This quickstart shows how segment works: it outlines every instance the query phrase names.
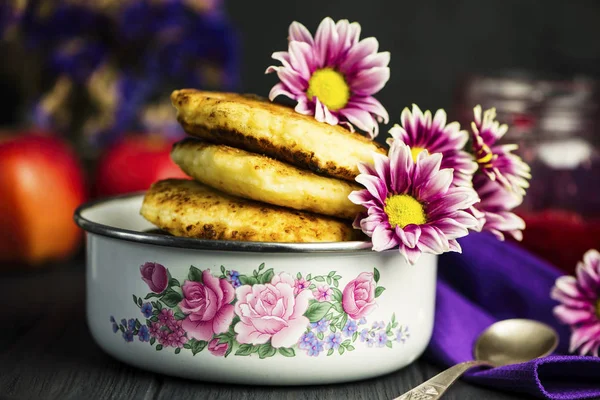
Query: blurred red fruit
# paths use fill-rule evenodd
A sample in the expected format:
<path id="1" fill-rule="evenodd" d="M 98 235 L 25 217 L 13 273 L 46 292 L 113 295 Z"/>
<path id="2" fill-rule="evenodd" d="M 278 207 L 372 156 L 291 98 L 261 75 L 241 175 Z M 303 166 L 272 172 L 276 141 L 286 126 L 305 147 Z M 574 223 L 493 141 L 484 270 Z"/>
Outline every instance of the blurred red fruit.
<path id="1" fill-rule="evenodd" d="M 109 148 L 101 157 L 97 167 L 94 189 L 95 196 L 109 196 L 147 190 L 156 181 L 168 178 L 188 178 L 175 163 L 171 160 L 170 155 L 171 148 L 174 141 L 159 136 L 139 134 L 137 135 L 127 136 L 122 140 Z"/>
<path id="2" fill-rule="evenodd" d="M 57 137 L 30 132 L 4 134 L 0 139 L 0 263 L 5 267 L 19 265 L 40 266 L 46 262 L 67 258 L 77 250 L 83 234 L 73 221 L 73 212 L 85 199 L 85 184 L 83 170 L 76 156 L 67 143 Z"/>

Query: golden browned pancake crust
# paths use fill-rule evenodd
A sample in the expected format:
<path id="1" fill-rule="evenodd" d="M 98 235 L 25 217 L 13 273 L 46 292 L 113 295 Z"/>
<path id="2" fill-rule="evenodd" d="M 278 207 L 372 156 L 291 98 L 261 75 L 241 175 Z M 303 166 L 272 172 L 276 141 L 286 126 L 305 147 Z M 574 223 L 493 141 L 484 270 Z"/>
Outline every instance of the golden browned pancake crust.
<path id="1" fill-rule="evenodd" d="M 342 127 L 319 122 L 313 117 L 297 113 L 292 108 L 281 105 L 253 96 L 230 93 L 200 91 L 193 89 L 175 90 L 171 95 L 171 100 L 177 111 L 177 119 L 188 134 L 215 143 L 223 144 L 266 155 L 304 169 L 309 169 L 317 173 L 352 181 L 358 174 L 357 163 L 362 162 L 373 162 L 373 151 L 385 154 L 385 150 L 375 142 L 357 133 L 348 131 Z"/>
<path id="2" fill-rule="evenodd" d="M 211 144 L 194 139 L 185 139 L 172 147 L 171 156 L 174 161 L 184 172 L 198 181 L 228 194 L 265 203 L 347 219 L 354 219 L 358 213 L 365 211 L 364 207 L 353 204 L 347 197 L 352 191 L 362 189 L 357 184 L 329 177 L 324 177 L 271 158 L 224 145 Z"/>
<path id="3" fill-rule="evenodd" d="M 167 179 L 154 184 L 146 193 L 141 210 L 141 215 L 159 228 L 176 236 L 180 236 L 205 239 L 272 242 L 332 242 L 353 240 L 359 237 L 359 231 L 353 229 L 350 224 L 331 218 L 263 204 L 254 201 L 241 199 L 225 194 L 195 181 L 176 179 Z"/>

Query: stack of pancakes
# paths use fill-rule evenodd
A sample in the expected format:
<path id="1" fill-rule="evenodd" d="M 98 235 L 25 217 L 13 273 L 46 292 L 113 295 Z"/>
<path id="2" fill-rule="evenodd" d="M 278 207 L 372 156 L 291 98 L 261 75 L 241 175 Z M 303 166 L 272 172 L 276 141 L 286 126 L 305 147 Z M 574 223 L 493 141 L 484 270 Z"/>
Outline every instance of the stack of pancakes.
<path id="1" fill-rule="evenodd" d="M 141 213 L 145 218 L 161 229 L 173 235 L 206 239 L 283 242 L 326 242 L 356 240 L 360 232 L 351 227 L 352 219 L 363 209 L 347 200 L 351 191 L 362 189 L 355 182 L 358 162 L 372 162 L 374 152 L 385 153 L 382 147 L 363 136 L 343 128 L 316 121 L 314 117 L 298 114 L 292 108 L 276 104 L 254 96 L 183 89 L 172 92 L 171 99 L 177 111 L 177 119 L 190 137 L 175 144 L 170 156 L 192 180 L 167 179 L 154 184 L 145 195 Z"/>

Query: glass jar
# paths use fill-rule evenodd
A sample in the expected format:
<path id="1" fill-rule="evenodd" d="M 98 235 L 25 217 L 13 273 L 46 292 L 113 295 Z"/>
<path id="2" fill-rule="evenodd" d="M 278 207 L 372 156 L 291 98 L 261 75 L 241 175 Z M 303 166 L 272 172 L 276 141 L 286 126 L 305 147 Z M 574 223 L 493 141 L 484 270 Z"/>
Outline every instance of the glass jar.
<path id="1" fill-rule="evenodd" d="M 597 81 L 579 77 L 568 80 L 549 79 L 531 74 L 508 73 L 491 76 L 470 76 L 459 89 L 454 109 L 455 116 L 463 125 L 471 123 L 473 106 L 480 103 L 483 108 L 496 107 L 499 122 L 509 124 L 509 130 L 500 143 L 516 143 L 520 146 L 516 152 L 530 165 L 532 177 L 528 191 L 523 203 L 516 211 L 527 223 L 522 245 L 553 264 L 568 272 L 572 272 L 584 253 L 591 248 L 600 249 L 600 87 Z"/>

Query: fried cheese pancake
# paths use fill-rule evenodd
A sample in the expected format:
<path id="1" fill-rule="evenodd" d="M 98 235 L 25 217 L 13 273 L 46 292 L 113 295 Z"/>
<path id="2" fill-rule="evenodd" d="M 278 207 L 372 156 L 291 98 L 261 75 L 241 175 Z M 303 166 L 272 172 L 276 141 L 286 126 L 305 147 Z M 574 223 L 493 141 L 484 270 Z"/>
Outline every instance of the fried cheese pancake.
<path id="1" fill-rule="evenodd" d="M 360 232 L 353 229 L 349 223 L 345 223 L 336 219 L 269 205 L 228 195 L 192 180 L 176 179 L 168 179 L 154 183 L 145 195 L 140 213 L 147 220 L 168 233 L 179 236 L 205 239 L 226 240 L 280 242 L 332 242 L 354 240 L 358 238 Z"/>
<path id="2" fill-rule="evenodd" d="M 171 100 L 177 111 L 177 119 L 188 134 L 214 143 L 223 144 L 268 156 L 317 173 L 351 181 L 358 175 L 357 163 L 362 162 L 373 163 L 373 151 L 385 154 L 385 150 L 375 142 L 355 132 L 351 132 L 340 126 L 334 126 L 317 121 L 314 117 L 296 113 L 293 108 L 277 104 L 255 96 L 216 92 L 200 91 L 193 89 L 175 90 L 171 95 Z"/>
<path id="3" fill-rule="evenodd" d="M 302 170 L 271 158 L 224 145 L 216 145 L 193 139 L 185 139 L 172 147 L 171 158 L 186 174 L 211 187 L 231 195 L 304 211 L 353 220 L 359 212 L 365 211 L 364 207 L 353 204 L 347 197 L 352 191 L 362 189 L 359 185 L 342 180 L 317 175 L 309 171 Z"/>

